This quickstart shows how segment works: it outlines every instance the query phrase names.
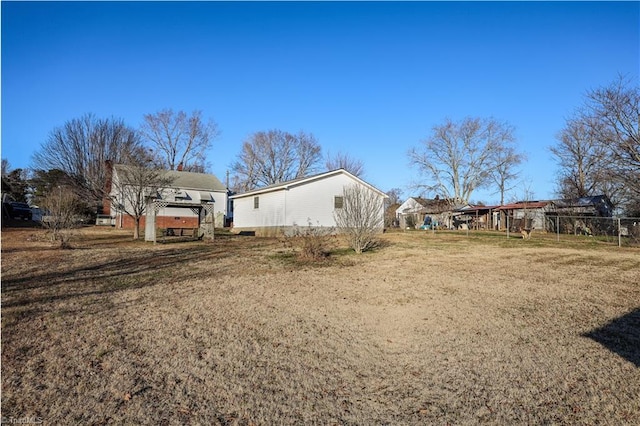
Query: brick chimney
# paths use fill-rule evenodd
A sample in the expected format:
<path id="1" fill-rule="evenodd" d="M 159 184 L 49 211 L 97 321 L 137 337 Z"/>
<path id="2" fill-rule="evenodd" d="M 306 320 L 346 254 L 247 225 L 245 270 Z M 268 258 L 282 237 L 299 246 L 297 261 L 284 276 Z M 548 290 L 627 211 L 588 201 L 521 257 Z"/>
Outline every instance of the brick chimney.
<path id="1" fill-rule="evenodd" d="M 180 162 L 177 167 L 177 171 L 183 171 L 183 164 L 184 163 Z"/>

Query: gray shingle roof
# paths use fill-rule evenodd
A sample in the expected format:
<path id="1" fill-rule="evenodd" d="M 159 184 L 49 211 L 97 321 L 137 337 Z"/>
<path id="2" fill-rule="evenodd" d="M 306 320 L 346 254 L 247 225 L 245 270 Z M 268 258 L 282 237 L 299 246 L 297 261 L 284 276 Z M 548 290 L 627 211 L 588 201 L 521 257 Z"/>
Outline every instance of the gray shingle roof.
<path id="1" fill-rule="evenodd" d="M 171 186 L 186 189 L 204 190 L 213 191 L 219 191 L 226 192 L 227 188 L 222 183 L 215 175 L 183 171 L 167 171 L 166 173 L 168 177 L 172 179 L 173 181 Z"/>
<path id="2" fill-rule="evenodd" d="M 190 172 L 184 171 L 168 170 L 164 172 L 166 177 L 172 180 L 170 187 L 175 188 L 199 190 L 209 191 L 226 192 L 227 190 L 226 186 L 214 175 L 210 174 Z M 130 166 L 118 164 L 113 166 L 116 171 Z"/>

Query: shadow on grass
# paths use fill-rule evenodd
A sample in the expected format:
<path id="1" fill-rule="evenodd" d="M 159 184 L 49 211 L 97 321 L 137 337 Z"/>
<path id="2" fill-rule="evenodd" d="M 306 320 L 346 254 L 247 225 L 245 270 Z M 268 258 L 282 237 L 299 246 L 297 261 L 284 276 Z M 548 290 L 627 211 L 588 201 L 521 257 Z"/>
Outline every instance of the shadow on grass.
<path id="1" fill-rule="evenodd" d="M 599 343 L 611 351 L 631 362 L 636 366 L 640 368 L 640 307 L 612 321 L 604 326 L 584 334 L 583 336 L 590 338 Z"/>
<path id="2" fill-rule="evenodd" d="M 170 278 L 172 271 L 182 271 L 181 277 L 188 276 L 188 264 L 193 261 L 212 260 L 219 259 L 231 255 L 224 246 L 201 245 L 197 246 L 192 245 L 159 250 L 127 252 L 108 260 L 91 260 L 89 255 L 86 263 L 80 266 L 59 271 L 47 271 L 46 265 L 37 273 L 7 278 L 3 277 L 1 285 L 3 295 L 2 300 L 2 308 L 27 306 L 33 303 L 50 302 L 78 297 L 104 294 L 121 290 L 151 286 Z"/>

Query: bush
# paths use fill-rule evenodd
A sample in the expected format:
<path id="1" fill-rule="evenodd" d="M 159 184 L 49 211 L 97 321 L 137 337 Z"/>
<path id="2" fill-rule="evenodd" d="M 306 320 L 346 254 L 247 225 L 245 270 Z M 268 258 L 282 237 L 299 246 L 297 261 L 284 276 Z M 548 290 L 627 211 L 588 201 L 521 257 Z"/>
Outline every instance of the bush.
<path id="1" fill-rule="evenodd" d="M 303 228 L 296 225 L 286 233 L 286 243 L 291 245 L 297 248 L 299 258 L 303 260 L 321 260 L 327 258 L 333 246 L 334 234 L 333 228 L 328 228 L 320 226 L 313 226 L 309 220 L 308 226 Z"/>
<path id="2" fill-rule="evenodd" d="M 66 249 L 71 248 L 71 239 L 75 236 L 73 231 L 80 223 L 78 214 L 82 212 L 82 206 L 79 196 L 70 188 L 66 188 L 60 187 L 59 190 L 46 195 L 40 200 L 40 205 L 46 213 L 42 218 L 42 224 L 50 233 L 52 242 L 59 242 L 60 248 Z"/>
<path id="3" fill-rule="evenodd" d="M 350 247 L 354 249 L 359 254 L 363 252 L 377 247 L 380 243 L 378 236 L 383 232 L 383 202 L 381 198 L 372 191 L 359 185 L 352 185 L 344 188 L 343 204 L 341 209 L 336 209 L 334 216 L 340 231 L 346 235 L 349 241 Z"/>

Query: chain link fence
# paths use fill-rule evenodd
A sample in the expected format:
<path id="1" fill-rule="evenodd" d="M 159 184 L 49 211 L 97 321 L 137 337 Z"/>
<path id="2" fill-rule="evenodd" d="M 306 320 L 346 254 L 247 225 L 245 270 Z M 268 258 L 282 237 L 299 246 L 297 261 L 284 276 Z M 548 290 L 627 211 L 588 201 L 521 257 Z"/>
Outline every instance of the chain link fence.
<path id="1" fill-rule="evenodd" d="M 555 234 L 558 241 L 565 240 L 575 240 L 577 236 L 582 236 L 592 238 L 596 238 L 602 241 L 620 246 L 640 246 L 640 218 L 636 217 L 607 217 L 573 216 L 557 216 L 547 216 L 545 226 L 547 232 Z"/>

